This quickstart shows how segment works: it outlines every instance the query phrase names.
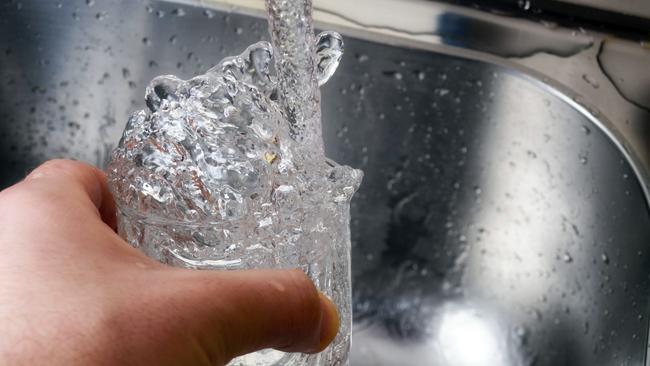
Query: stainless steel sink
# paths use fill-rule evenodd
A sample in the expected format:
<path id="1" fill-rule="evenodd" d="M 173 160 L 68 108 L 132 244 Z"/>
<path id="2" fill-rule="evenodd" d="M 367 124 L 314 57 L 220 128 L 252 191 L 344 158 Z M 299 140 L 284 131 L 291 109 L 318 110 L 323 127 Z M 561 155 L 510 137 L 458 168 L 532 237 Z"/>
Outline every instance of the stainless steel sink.
<path id="1" fill-rule="evenodd" d="M 605 106 L 593 95 L 610 90 L 604 83 L 595 92 L 552 78 L 569 73 L 542 62 L 553 57 L 536 52 L 513 59 L 483 52 L 480 46 L 440 41 L 435 47 L 401 43 L 386 35 L 367 36 L 351 28 L 341 27 L 346 34 L 346 54 L 338 72 L 323 90 L 324 133 L 330 158 L 365 170 L 366 177 L 353 203 L 353 272 L 355 324 L 351 365 L 572 365 L 642 365 L 646 363 L 650 284 L 650 219 L 646 187 L 648 135 L 636 133 L 650 118 L 642 109 L 634 109 L 626 123 L 607 114 L 624 115 L 631 108 L 610 98 Z M 78 158 L 101 166 L 118 138 L 129 113 L 143 106 L 143 88 L 155 75 L 171 73 L 188 78 L 267 35 L 265 20 L 199 2 L 123 1 L 46 1 L 6 1 L 0 7 L 0 181 L 3 187 L 16 181 L 37 164 L 51 157 Z M 574 51 L 592 51 L 588 42 Z M 447 22 L 447 32 L 462 32 L 464 28 L 451 28 Z"/>

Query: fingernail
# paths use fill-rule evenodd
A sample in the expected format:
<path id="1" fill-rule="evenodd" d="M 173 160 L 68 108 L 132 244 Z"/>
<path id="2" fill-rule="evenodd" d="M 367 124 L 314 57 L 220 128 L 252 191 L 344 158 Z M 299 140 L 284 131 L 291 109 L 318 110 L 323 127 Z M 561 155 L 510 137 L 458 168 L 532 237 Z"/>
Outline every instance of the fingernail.
<path id="1" fill-rule="evenodd" d="M 319 352 L 323 350 L 333 341 L 337 334 L 339 329 L 340 323 L 338 311 L 335 304 L 325 295 L 323 293 L 319 293 L 320 301 L 321 301 L 322 315 L 320 326 L 320 339 L 317 352 Z"/>

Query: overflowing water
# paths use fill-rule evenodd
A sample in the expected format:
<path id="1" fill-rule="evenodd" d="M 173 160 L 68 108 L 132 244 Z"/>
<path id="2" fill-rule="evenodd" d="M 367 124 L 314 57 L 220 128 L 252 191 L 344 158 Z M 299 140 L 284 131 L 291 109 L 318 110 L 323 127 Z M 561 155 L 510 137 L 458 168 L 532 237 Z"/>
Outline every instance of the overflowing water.
<path id="1" fill-rule="evenodd" d="M 226 58 L 202 75 L 185 81 L 170 75 L 156 77 L 146 89 L 147 109 L 132 114 L 109 165 L 109 184 L 117 202 L 120 234 L 134 246 L 162 262 L 183 267 L 213 269 L 246 268 L 301 268 L 313 279 L 319 289 L 331 297 L 340 309 L 341 330 L 333 345 L 320 355 L 289 354 L 268 350 L 235 359 L 231 365 L 346 365 L 351 325 L 349 203 L 361 180 L 361 172 L 328 160 L 324 155 L 321 131 L 319 87 L 333 75 L 343 52 L 342 38 L 334 32 L 325 32 L 314 38 L 311 20 L 311 2 L 307 0 L 287 1 L 268 0 L 269 20 L 273 44 L 258 42 L 238 56 Z"/>

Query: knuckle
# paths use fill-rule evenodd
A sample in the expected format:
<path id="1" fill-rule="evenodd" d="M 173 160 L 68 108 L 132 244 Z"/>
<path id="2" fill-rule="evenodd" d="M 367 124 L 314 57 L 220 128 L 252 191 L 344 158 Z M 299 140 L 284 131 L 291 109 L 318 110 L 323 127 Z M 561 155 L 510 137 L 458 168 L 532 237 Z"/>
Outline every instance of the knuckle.
<path id="1" fill-rule="evenodd" d="M 65 172 L 79 168 L 80 163 L 75 161 L 63 159 L 53 159 L 45 162 L 36 168 L 29 176 L 33 177 L 40 175 L 54 173 Z"/>
<path id="2" fill-rule="evenodd" d="M 294 269 L 287 272 L 290 282 L 295 288 L 296 293 L 300 293 L 313 301 L 318 302 L 318 290 L 313 282 L 303 271 L 298 269 Z"/>
<path id="3" fill-rule="evenodd" d="M 14 206 L 14 204 L 20 202 L 23 196 L 24 196 L 23 191 L 19 185 L 13 185 L 0 191 L 0 208 L 8 207 Z"/>

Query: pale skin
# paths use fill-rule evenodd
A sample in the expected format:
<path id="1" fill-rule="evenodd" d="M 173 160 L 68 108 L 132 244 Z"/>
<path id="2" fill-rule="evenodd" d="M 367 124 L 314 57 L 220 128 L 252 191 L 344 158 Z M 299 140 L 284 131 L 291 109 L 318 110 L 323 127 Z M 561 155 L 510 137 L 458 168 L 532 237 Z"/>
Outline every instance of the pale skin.
<path id="1" fill-rule="evenodd" d="M 35 170 L 23 181 L 0 192 L 0 365 L 144 365 L 175 365 L 214 366 L 223 365 L 236 356 L 266 348 L 275 348 L 285 351 L 313 353 L 323 350 L 334 338 L 338 330 L 338 315 L 332 302 L 316 290 L 312 282 L 300 270 L 203 271 L 173 268 L 150 259 L 128 245 L 115 233 L 115 208 L 102 171 L 80 162 L 57 160 L 46 163 Z"/>

